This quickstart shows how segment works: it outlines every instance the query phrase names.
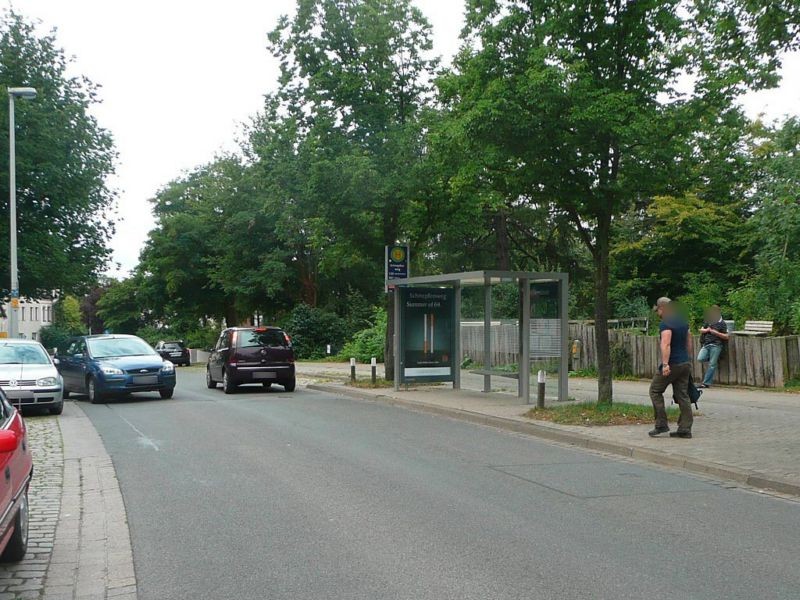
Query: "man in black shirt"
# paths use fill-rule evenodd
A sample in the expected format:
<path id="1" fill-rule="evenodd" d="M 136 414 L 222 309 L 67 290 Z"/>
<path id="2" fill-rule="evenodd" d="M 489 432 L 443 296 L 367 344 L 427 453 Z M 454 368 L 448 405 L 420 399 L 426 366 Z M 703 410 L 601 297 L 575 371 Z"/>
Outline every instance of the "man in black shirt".
<path id="1" fill-rule="evenodd" d="M 706 313 L 704 325 L 700 330 L 701 337 L 700 339 L 701 349 L 698 355 L 698 361 L 702 363 L 709 363 L 703 381 L 700 387 L 707 388 L 711 387 L 720 356 L 729 338 L 727 326 L 726 322 L 722 319 L 720 307 L 716 305 L 712 305 Z"/>

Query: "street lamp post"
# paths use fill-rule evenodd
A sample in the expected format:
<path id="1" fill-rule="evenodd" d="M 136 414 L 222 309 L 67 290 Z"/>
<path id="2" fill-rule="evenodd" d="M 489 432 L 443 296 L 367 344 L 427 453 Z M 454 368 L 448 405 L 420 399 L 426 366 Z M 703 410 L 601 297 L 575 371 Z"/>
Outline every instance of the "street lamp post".
<path id="1" fill-rule="evenodd" d="M 9 103 L 9 208 L 10 230 L 10 312 L 8 316 L 8 337 L 13 338 L 19 338 L 19 287 L 17 249 L 16 183 L 15 160 L 15 98 L 30 99 L 35 98 L 37 93 L 35 89 L 30 87 L 8 87 Z"/>

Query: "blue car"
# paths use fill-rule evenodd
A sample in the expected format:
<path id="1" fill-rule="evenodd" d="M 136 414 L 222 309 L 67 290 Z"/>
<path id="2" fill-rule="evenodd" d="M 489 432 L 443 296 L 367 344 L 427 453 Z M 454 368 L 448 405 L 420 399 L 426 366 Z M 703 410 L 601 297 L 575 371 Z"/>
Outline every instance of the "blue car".
<path id="1" fill-rule="evenodd" d="M 146 342 L 137 336 L 105 334 L 78 337 L 71 340 L 66 351 L 57 353 L 57 367 L 64 381 L 64 399 L 73 393 L 86 395 L 92 403 L 100 403 L 107 397 L 138 392 L 158 392 L 163 399 L 172 398 L 176 383 L 175 366 L 164 359 Z"/>

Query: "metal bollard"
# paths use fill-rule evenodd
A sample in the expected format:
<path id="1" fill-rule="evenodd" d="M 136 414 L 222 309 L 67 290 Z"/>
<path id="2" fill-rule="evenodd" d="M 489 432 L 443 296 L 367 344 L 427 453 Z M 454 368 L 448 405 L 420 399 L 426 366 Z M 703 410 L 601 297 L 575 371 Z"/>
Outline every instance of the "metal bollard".
<path id="1" fill-rule="evenodd" d="M 351 382 L 355 382 L 356 380 L 356 359 L 354 358 L 350 358 L 350 376 Z"/>
<path id="2" fill-rule="evenodd" d="M 371 357 L 371 377 L 372 385 L 375 386 L 377 382 L 377 362 L 375 357 Z"/>
<path id="3" fill-rule="evenodd" d="M 538 370 L 538 387 L 537 404 L 537 408 L 545 408 L 545 396 L 546 378 L 546 374 L 544 370 Z"/>

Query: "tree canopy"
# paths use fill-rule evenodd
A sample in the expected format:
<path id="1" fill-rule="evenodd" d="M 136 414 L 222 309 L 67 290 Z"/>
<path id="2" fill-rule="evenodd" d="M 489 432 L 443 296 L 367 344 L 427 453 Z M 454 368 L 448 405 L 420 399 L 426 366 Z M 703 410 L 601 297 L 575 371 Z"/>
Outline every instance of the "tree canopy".
<path id="1" fill-rule="evenodd" d="M 96 86 L 86 78 L 67 75 L 69 60 L 57 44 L 54 33 L 40 35 L 35 24 L 13 11 L 0 15 L 0 83 L 4 89 L 11 86 L 32 86 L 38 91 L 36 99 L 16 101 L 16 161 L 20 287 L 22 295 L 33 297 L 48 295 L 55 291 L 84 291 L 101 275 L 110 257 L 109 240 L 114 228 L 112 211 L 114 195 L 105 182 L 113 170 L 115 156 L 111 135 L 99 125 L 90 112 L 91 106 L 99 101 Z M 7 289 L 9 279 L 8 196 L 4 193 L 0 198 L 0 279 Z M 0 117 L 5 133 L 0 139 L 0 189 L 8 190 L 8 104 L 0 101 Z"/>
<path id="2" fill-rule="evenodd" d="M 468 0 L 461 49 L 450 66 L 442 68 L 431 54 L 431 27 L 410 0 L 298 0 L 294 16 L 282 18 L 268 37 L 268 50 L 280 66 L 279 84 L 247 128 L 240 154 L 218 157 L 167 184 L 152 200 L 156 220 L 135 275 L 97 300 L 97 315 L 108 324 L 181 328 L 260 321 L 295 323 L 310 356 L 320 353 L 325 336 L 353 337 L 372 352 L 377 331 L 392 339 L 391 320 L 383 328 L 383 246 L 400 240 L 411 243 L 414 274 L 487 268 L 566 271 L 571 275 L 570 316 L 596 319 L 600 401 L 612 401 L 611 362 L 606 325 L 610 316 L 638 316 L 660 295 L 682 296 L 695 311 L 712 300 L 739 317 L 774 318 L 785 331 L 800 331 L 800 269 L 797 255 L 797 119 L 776 125 L 749 121 L 738 102 L 744 92 L 776 85 L 782 53 L 799 47 L 800 8 L 794 0 L 640 0 L 523 2 L 519 0 Z"/>

